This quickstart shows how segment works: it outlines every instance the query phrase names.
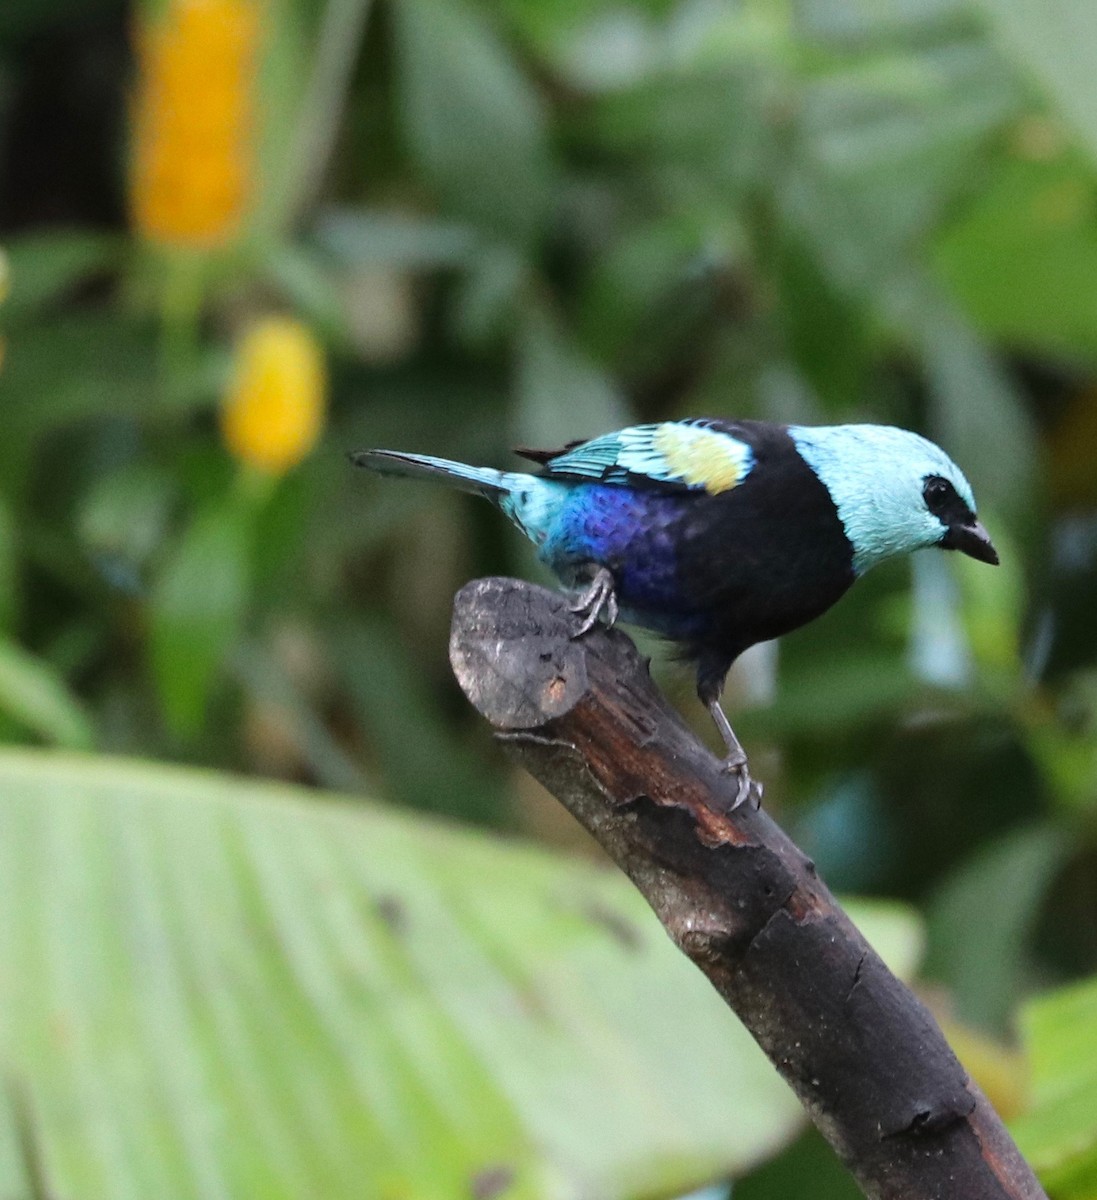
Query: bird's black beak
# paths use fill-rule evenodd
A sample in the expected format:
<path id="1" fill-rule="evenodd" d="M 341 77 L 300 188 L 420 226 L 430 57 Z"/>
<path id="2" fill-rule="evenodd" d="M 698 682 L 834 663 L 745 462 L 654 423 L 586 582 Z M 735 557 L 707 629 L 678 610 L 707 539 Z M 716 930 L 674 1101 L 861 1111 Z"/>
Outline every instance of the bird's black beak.
<path id="1" fill-rule="evenodd" d="M 999 565 L 999 557 L 985 528 L 976 518 L 967 522 L 950 525 L 941 543 L 944 548 L 959 551 L 979 561 L 994 565 Z"/>

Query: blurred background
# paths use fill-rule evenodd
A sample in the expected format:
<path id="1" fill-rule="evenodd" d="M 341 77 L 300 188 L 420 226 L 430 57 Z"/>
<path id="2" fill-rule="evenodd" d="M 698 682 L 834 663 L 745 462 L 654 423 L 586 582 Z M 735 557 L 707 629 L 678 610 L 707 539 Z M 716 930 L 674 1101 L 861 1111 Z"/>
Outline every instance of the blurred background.
<path id="1" fill-rule="evenodd" d="M 898 423 L 937 439 L 968 473 L 1003 562 L 998 570 L 932 553 L 876 570 L 817 624 L 746 656 L 730 678 L 729 705 L 773 811 L 838 890 L 889 899 L 921 951 L 918 983 L 977 1077 L 1011 1118 L 1056 1197 L 1097 1197 L 1097 988 L 1097 886 L 1097 8 L 1085 0 L 226 0 L 3 0 L 0 28 L 0 703 L 9 877 L 2 923 L 24 930 L 0 955 L 11 976 L 0 999 L 32 1033 L 3 1052 L 22 1060 L 6 1104 L 11 1176 L 32 1196 L 176 1195 L 269 1194 L 256 1175 L 201 1171 L 200 1093 L 164 1093 L 165 1159 L 72 1116 L 99 1092 L 50 1080 L 86 1048 L 85 1084 L 123 1053 L 98 1022 L 173 1019 L 225 984 L 216 962 L 205 977 L 164 930 L 224 916 L 223 898 L 186 903 L 161 884 L 177 853 L 191 880 L 223 878 L 196 865 L 182 775 L 111 776 L 106 754 L 199 766 L 339 791 L 341 820 L 396 820 L 404 848 L 444 837 L 425 812 L 564 849 L 542 861 L 598 882 L 593 850 L 553 801 L 513 772 L 456 690 L 446 660 L 451 596 L 466 580 L 491 572 L 543 577 L 522 539 L 486 504 L 448 491 L 355 475 L 346 452 L 383 445 L 508 466 L 511 445 L 554 446 L 636 421 L 691 415 Z M 679 1157 L 597 1186 L 488 1165 L 460 1186 L 390 1164 L 360 1196 L 657 1196 L 733 1173 L 737 1200 L 857 1195 L 822 1144 L 791 1120 L 740 1159 Z M 201 776 L 249 833 L 210 818 L 227 857 L 267 835 L 261 788 Z M 715 740 L 688 679 L 652 642 L 658 676 L 705 740 Z M 334 834 L 300 791 L 275 820 L 290 846 Z M 270 1195 L 341 1195 L 332 1176 L 277 1171 Z M 414 899 L 441 868 L 411 854 L 394 887 Z M 304 948 L 271 916 L 269 953 L 297 963 Z M 159 855 L 142 875 L 127 845 L 147 827 Z M 287 1080 L 263 1085 L 268 1105 L 296 1124 Z M 70 1014 L 64 1037 L 34 1023 L 53 1004 Z M 385 933 L 403 917 L 368 881 Z M 505 844 L 475 870 L 514 874 Z M 473 859 L 495 840 L 447 831 Z M 136 938 L 133 898 L 156 895 Z M 197 1018 L 206 1062 L 222 1044 Z M 178 976 L 149 966 L 178 952 Z M 328 1003 L 316 980 L 301 1004 Z M 148 812 L 130 794 L 164 794 Z"/>

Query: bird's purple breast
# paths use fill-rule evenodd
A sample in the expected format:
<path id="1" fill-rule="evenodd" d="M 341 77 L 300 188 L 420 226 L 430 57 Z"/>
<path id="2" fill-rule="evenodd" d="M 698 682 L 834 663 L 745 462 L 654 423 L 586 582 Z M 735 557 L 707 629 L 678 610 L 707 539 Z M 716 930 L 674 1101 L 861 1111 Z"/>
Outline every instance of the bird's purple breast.
<path id="1" fill-rule="evenodd" d="M 681 527 L 692 497 L 671 493 L 593 484 L 572 488 L 540 552 L 543 560 L 566 581 L 585 563 L 596 563 L 610 568 L 617 582 L 617 596 L 625 618 L 671 636 L 689 636 L 698 619 L 678 570 L 678 549 Z"/>

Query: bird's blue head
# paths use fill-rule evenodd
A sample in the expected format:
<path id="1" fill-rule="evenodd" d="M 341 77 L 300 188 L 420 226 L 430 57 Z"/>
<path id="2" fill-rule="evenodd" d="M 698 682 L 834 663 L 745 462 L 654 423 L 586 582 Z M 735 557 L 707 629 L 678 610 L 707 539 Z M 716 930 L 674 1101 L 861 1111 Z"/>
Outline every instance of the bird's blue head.
<path id="1" fill-rule="evenodd" d="M 912 432 L 892 427 L 865 424 L 822 427 L 792 426 L 789 431 L 800 453 L 829 491 L 854 552 L 854 568 L 858 575 L 887 558 L 932 546 L 959 550 L 981 561 L 997 565 L 998 557 L 986 531 L 976 517 L 974 497 L 968 482 L 957 466 L 937 445 Z"/>

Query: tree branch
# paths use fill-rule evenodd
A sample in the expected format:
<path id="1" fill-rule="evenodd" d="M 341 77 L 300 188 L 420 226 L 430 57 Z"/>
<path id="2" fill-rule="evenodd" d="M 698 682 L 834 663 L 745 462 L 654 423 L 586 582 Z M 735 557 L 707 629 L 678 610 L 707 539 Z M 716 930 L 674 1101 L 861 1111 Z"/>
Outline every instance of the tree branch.
<path id="1" fill-rule="evenodd" d="M 1035 1200 L 1046 1196 L 990 1105 L 959 1064 L 929 1012 L 887 969 L 832 897 L 808 860 L 764 811 L 730 810 L 735 785 L 657 691 L 634 644 L 622 633 L 598 628 L 576 641 L 569 639 L 576 622 L 563 595 L 515 580 L 486 578 L 467 585 L 456 597 L 450 659 L 462 688 L 515 758 L 563 802 L 640 889 L 675 942 L 709 978 L 799 1097 L 815 1123 L 873 1200 Z"/>

